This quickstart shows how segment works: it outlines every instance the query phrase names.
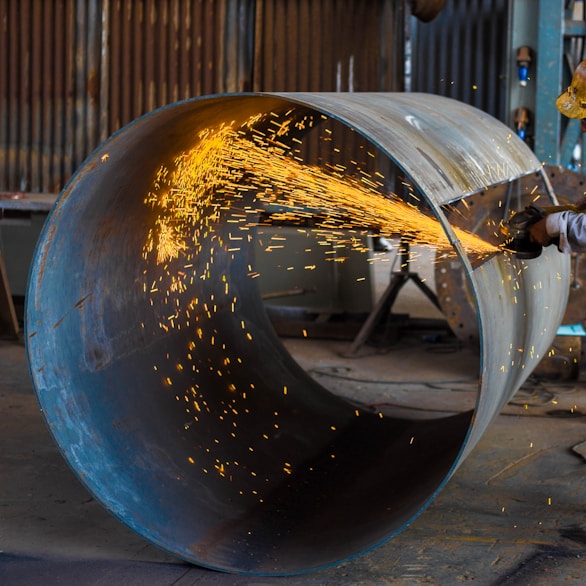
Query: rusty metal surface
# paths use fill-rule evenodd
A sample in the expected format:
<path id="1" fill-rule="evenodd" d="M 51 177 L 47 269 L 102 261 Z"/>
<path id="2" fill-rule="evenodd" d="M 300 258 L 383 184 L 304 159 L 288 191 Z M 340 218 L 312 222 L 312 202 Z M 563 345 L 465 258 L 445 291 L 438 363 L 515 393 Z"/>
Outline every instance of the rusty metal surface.
<path id="1" fill-rule="evenodd" d="M 0 35 L 0 53 L 4 56 L 0 76 L 0 189 L 56 193 L 96 144 L 98 139 L 95 121 L 99 108 L 97 76 L 99 70 L 100 52 L 99 24 L 100 18 L 98 3 L 72 0 L 51 3 L 40 0 L 7 1 L 0 2 L 0 21 L 3 29 Z"/>
<path id="2" fill-rule="evenodd" d="M 27 351 L 34 385 L 49 427 L 68 462 L 97 500 L 129 527 L 158 546 L 189 561 L 217 569 L 250 574 L 283 575 L 322 568 L 369 550 L 395 535 L 426 508 L 547 349 L 562 315 L 569 267 L 553 253 L 545 253 L 541 262 L 527 267 L 500 253 L 474 270 L 438 203 L 444 200 L 443 187 L 450 178 L 453 196 L 459 185 L 469 188 L 448 164 L 442 177 L 442 163 L 426 164 L 426 140 L 433 159 L 444 135 L 450 148 L 461 140 L 477 165 L 469 182 L 476 183 L 494 160 L 483 138 L 476 149 L 467 129 L 448 115 L 436 117 L 434 132 L 412 122 L 429 111 L 455 113 L 458 107 L 439 97 L 397 94 L 367 94 L 360 96 L 341 94 L 244 94 L 191 100 L 155 111 L 116 134 L 90 158 L 64 192 L 46 224 L 32 268 L 26 314 Z M 252 114 L 285 115 L 299 110 L 300 115 L 332 116 L 365 134 L 372 146 L 412 172 L 410 180 L 441 223 L 463 265 L 479 311 L 482 353 L 476 409 L 422 420 L 404 413 L 383 413 L 332 394 L 300 367 L 275 335 L 250 270 L 253 264 L 251 239 L 234 249 L 227 245 L 233 235 L 230 221 L 213 223 L 194 243 L 198 254 L 161 263 L 144 254 L 146 236 L 159 219 L 144 201 L 159 171 L 193 147 L 197 131 L 230 122 L 250 124 Z M 507 170 L 515 174 L 523 163 L 516 159 L 525 147 L 515 136 L 508 145 L 498 142 L 501 124 L 479 115 L 486 130 L 512 158 Z M 415 154 L 400 136 L 422 147 Z M 532 169 L 533 158 L 527 155 L 524 170 Z M 462 117 L 473 116 L 470 108 L 462 106 Z"/>
<path id="3" fill-rule="evenodd" d="M 221 1 L 165 0 L 123 0 L 116 2 L 108 1 L 106 19 L 104 23 L 104 50 L 107 54 L 102 74 L 107 88 L 105 95 L 107 120 L 102 130 L 104 138 L 141 115 L 163 105 L 200 95 L 249 89 L 248 70 L 242 71 L 241 63 L 251 59 L 246 41 L 252 30 L 251 2 L 246 0 Z"/>
<path id="4" fill-rule="evenodd" d="M 532 202 L 544 205 L 550 205 L 548 192 L 541 173 L 536 172 L 527 175 L 519 179 L 489 187 L 471 195 L 457 205 L 450 211 L 448 218 L 451 224 L 478 234 L 488 241 L 498 242 L 502 237 L 499 227 L 508 217 L 513 210 L 522 208 Z M 466 278 L 466 269 L 458 259 L 446 257 L 440 254 L 436 260 L 434 267 L 436 290 L 442 311 L 452 330 L 459 339 L 474 346 L 480 345 L 480 333 L 475 299 Z"/>
<path id="5" fill-rule="evenodd" d="M 428 92 L 460 100 L 482 110 L 503 121 L 509 118 L 506 103 L 506 79 L 510 57 L 507 52 L 504 33 L 510 25 L 508 13 L 510 4 L 505 0 L 447 0 L 431 22 L 415 22 L 413 29 L 413 60 L 412 91 Z M 435 0 L 430 2 L 414 2 L 422 5 L 432 14 L 440 3 Z"/>
<path id="6" fill-rule="evenodd" d="M 347 93 L 343 94 L 323 93 L 289 93 L 281 95 L 315 107 L 346 123 L 368 138 L 395 149 L 392 155 L 407 175 L 417 178 L 417 183 L 432 203 L 437 207 L 488 187 L 541 170 L 541 164 L 530 149 L 513 135 L 509 128 L 489 115 L 458 101 L 429 94 L 411 93 L 395 94 L 391 100 L 383 93 Z M 395 144 L 401 144 L 401 149 L 397 151 Z"/>
<path id="7" fill-rule="evenodd" d="M 540 172 L 522 178 L 518 181 L 504 184 L 480 191 L 466 199 L 466 206 L 471 212 L 464 216 L 457 208 L 450 214 L 449 219 L 455 225 L 479 234 L 488 239 L 494 238 L 494 234 L 507 213 L 506 206 L 501 205 L 507 198 L 507 191 L 510 192 L 516 207 L 523 207 L 531 202 L 546 206 L 551 203 L 548 197 L 548 189 Z M 435 265 L 435 277 L 438 300 L 454 334 L 467 343 L 478 345 L 480 336 L 474 299 L 469 288 L 466 284 L 465 271 L 458 259 L 439 258 Z M 585 323 L 586 319 L 586 266 L 583 253 L 575 253 L 570 256 L 571 272 L 568 301 L 562 323 L 567 324 Z M 545 165 L 543 171 L 560 203 L 577 203 L 585 197 L 586 180 L 583 174 L 551 165 Z"/>
<path id="8" fill-rule="evenodd" d="M 251 89 L 258 91 L 343 91 L 399 91 L 403 89 L 404 64 L 404 12 L 401 3 L 378 0 L 366 3 L 353 0 L 332 1 L 328 0 L 307 1 L 300 0 L 284 3 L 279 0 L 261 0 L 257 5 L 254 83 Z"/>
<path id="9" fill-rule="evenodd" d="M 0 190 L 58 193 L 81 163 L 98 144 L 135 118 L 166 104 L 196 96 L 245 91 L 402 90 L 403 66 L 403 14 L 392 0 L 379 0 L 369 3 L 353 0 L 288 1 L 266 0 L 62 0 L 53 3 L 41 0 L 1 0 L 0 5 L 0 52 L 4 57 L 0 72 Z"/>
<path id="10" fill-rule="evenodd" d="M 6 193 L 0 192 L 0 209 L 4 210 L 8 209 L 19 210 L 50 212 L 53 207 L 58 196 L 57 194 L 23 193 L 13 193 L 15 192 Z"/>

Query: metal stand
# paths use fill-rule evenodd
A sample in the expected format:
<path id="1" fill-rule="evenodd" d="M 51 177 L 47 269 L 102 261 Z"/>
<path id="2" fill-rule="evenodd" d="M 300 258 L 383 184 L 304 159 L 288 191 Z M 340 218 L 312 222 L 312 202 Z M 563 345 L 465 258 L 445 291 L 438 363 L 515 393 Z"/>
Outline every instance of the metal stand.
<path id="1" fill-rule="evenodd" d="M 389 315 L 392 307 L 402 287 L 411 279 L 417 286 L 438 309 L 441 309 L 438 299 L 434 292 L 430 289 L 417 273 L 409 271 L 410 255 L 409 243 L 401 239 L 398 253 L 401 263 L 399 271 L 394 271 L 389 284 L 371 312 L 356 336 L 348 353 L 349 356 L 356 355 L 359 350 L 366 342 L 383 317 Z"/>

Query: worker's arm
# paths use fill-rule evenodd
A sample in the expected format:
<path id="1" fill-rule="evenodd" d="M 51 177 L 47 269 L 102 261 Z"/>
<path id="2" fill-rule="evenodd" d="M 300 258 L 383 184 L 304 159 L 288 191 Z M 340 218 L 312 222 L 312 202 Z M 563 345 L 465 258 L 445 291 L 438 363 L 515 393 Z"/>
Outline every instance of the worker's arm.
<path id="1" fill-rule="evenodd" d="M 562 253 L 581 252 L 586 252 L 586 214 L 582 212 L 578 212 L 567 210 L 565 211 L 552 213 L 548 215 L 534 224 L 529 229 L 531 239 L 541 245 L 546 246 L 552 243 L 554 239 L 559 238 L 558 248 Z"/>

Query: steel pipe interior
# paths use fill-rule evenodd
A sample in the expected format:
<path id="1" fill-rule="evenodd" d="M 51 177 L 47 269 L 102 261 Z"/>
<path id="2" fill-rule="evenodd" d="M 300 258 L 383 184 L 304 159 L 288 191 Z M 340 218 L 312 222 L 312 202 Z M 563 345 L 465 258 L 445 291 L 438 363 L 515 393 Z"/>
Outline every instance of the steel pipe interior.
<path id="1" fill-rule="evenodd" d="M 563 311 L 569 267 L 556 251 L 547 249 L 539 263 L 523 262 L 501 252 L 474 264 L 446 219 L 443 207 L 488 185 L 510 181 L 541 169 L 531 152 L 500 123 L 470 107 L 438 96 L 395 94 L 242 94 L 189 100 L 153 112 L 118 132 L 92 155 L 67 185 L 44 227 L 31 270 L 26 309 L 27 353 L 37 395 L 48 425 L 66 460 L 95 498 L 118 519 L 152 543 L 192 563 L 230 572 L 276 575 L 304 572 L 335 564 L 375 547 L 403 529 L 428 505 L 550 345 Z M 436 218 L 465 271 L 476 302 L 481 336 L 481 355 L 476 408 L 429 420 L 378 412 L 326 390 L 299 365 L 275 334 L 254 278 L 253 238 L 240 233 L 236 245 L 234 224 L 244 205 L 227 210 L 225 193 L 198 202 L 199 226 L 183 209 L 182 229 L 195 231 L 165 257 L 160 208 L 146 203 L 155 190 L 168 204 L 176 195 L 161 169 L 173 170 L 194 146 L 211 139 L 206 129 L 231 125 L 249 132 L 270 127 L 270 118 L 327 119 L 361 137 L 384 163 L 408 178 L 430 216 Z M 299 125 L 299 132 L 279 136 L 286 146 L 314 132 Z M 248 187 L 241 190 L 242 202 L 255 197 Z"/>

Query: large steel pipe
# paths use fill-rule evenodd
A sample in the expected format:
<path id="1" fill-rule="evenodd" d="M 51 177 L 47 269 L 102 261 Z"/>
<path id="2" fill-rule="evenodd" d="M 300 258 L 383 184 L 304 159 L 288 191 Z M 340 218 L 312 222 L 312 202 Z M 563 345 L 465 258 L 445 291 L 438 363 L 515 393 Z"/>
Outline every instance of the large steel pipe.
<path id="1" fill-rule="evenodd" d="M 137 120 L 104 143 L 77 172 L 60 197 L 45 226 L 31 270 L 26 313 L 27 354 L 36 391 L 48 425 L 66 460 L 95 498 L 126 525 L 156 545 L 190 562 L 225 571 L 277 575 L 308 571 L 346 560 L 387 540 L 409 524 L 428 505 L 547 350 L 563 314 L 569 275 L 569 263 L 551 248 L 537 261 L 520 261 L 504 251 L 475 261 L 448 220 L 446 209 L 485 187 L 542 171 L 532 152 L 502 124 L 476 109 L 443 97 L 415 94 L 239 94 L 195 99 L 168 106 Z M 476 409 L 421 420 L 405 413 L 382 413 L 341 398 L 318 384 L 289 354 L 273 330 L 255 280 L 254 229 L 261 211 L 251 203 L 259 197 L 236 164 L 231 194 L 214 184 L 213 169 L 201 197 L 186 207 L 199 185 L 186 185 L 180 172 L 192 149 L 214 139 L 207 130 L 232 127 L 251 142 L 259 132 L 286 149 L 316 132 L 305 124 L 308 119 L 332 121 L 335 148 L 337 128 L 350 129 L 417 195 L 419 208 L 436 222 L 463 268 L 478 311 L 481 353 Z M 276 209 L 288 189 L 276 189 L 289 175 L 257 187 Z M 290 120 L 295 132 L 270 132 L 271 120 Z M 321 199 L 313 213 L 332 215 Z M 239 205 L 227 201 L 239 192 Z M 417 235 L 416 225 L 404 227 Z"/>

